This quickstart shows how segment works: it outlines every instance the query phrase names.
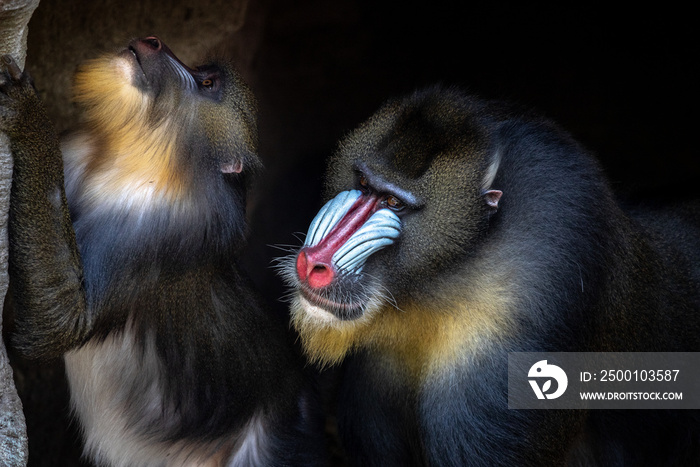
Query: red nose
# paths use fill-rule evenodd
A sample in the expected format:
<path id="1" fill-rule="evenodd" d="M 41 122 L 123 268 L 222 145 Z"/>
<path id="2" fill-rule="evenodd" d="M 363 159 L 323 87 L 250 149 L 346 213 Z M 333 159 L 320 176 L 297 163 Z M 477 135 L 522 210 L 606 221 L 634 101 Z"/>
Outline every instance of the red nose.
<path id="1" fill-rule="evenodd" d="M 312 288 L 319 288 L 327 286 L 332 282 L 335 275 L 332 265 L 328 261 L 324 261 L 320 258 L 314 259 L 312 253 L 305 249 L 301 251 L 297 258 L 296 266 L 298 275 L 301 281 L 307 281 Z"/>
<path id="2" fill-rule="evenodd" d="M 164 48 L 164 44 L 155 36 L 145 38 L 132 41 L 129 45 L 130 48 L 141 54 L 154 54 L 160 52 Z"/>
<path id="3" fill-rule="evenodd" d="M 155 36 L 151 36 L 140 40 L 141 43 L 155 51 L 157 51 L 161 49 L 161 45 L 162 45 L 161 41 L 156 37 Z"/>

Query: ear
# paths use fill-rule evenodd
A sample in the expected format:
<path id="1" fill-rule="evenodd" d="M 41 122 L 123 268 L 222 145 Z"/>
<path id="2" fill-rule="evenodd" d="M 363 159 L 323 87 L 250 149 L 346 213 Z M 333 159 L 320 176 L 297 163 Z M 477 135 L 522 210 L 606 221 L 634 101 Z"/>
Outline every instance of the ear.
<path id="1" fill-rule="evenodd" d="M 230 161 L 224 162 L 220 164 L 220 171 L 223 173 L 241 173 L 243 169 L 243 163 L 239 160 L 232 160 Z"/>
<path id="2" fill-rule="evenodd" d="M 485 201 L 489 208 L 490 208 L 494 211 L 498 209 L 498 204 L 501 197 L 503 193 L 499 190 L 489 190 L 485 192 L 484 191 L 483 196 Z"/>
<path id="3" fill-rule="evenodd" d="M 496 150 L 491 155 L 486 157 L 489 159 L 488 164 L 483 177 L 481 187 L 484 193 L 490 190 L 493 184 L 500 167 L 501 159 L 501 155 L 500 151 Z"/>

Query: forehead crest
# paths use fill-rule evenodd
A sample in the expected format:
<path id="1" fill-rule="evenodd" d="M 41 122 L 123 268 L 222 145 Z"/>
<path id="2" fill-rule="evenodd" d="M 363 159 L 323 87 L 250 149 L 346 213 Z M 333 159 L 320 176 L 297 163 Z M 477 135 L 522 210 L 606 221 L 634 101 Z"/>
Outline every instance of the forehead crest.
<path id="1" fill-rule="evenodd" d="M 437 157 L 459 153 L 466 153 L 469 148 L 474 148 L 479 138 L 468 109 L 460 102 L 449 98 L 451 94 L 429 93 L 410 97 L 400 107 L 394 107 L 394 123 L 390 131 L 386 132 L 380 144 L 380 152 L 386 153 L 393 168 L 409 178 L 414 179 L 421 177 L 431 166 Z"/>

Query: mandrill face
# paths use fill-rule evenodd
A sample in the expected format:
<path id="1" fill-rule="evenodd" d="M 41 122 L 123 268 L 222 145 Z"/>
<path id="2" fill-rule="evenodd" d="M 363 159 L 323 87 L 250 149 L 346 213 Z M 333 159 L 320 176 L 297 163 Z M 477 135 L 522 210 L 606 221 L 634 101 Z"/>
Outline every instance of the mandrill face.
<path id="1" fill-rule="evenodd" d="M 254 172 L 261 164 L 256 154 L 257 136 L 255 117 L 255 102 L 251 92 L 227 62 L 212 62 L 191 68 L 182 63 L 164 43 L 154 36 L 133 41 L 122 51 L 89 61 L 80 67 L 76 75 L 74 89 L 75 100 L 85 111 L 85 129 L 89 137 L 79 144 L 94 147 L 92 160 L 85 164 L 91 177 L 104 183 L 97 191 L 116 192 L 127 185 L 132 192 L 147 192 L 158 200 L 185 202 L 200 176 L 211 177 L 218 173 L 239 175 Z M 109 156 L 100 157 L 98 152 Z M 112 198 L 124 197 L 116 194 Z"/>
<path id="2" fill-rule="evenodd" d="M 453 99 L 449 92 L 425 92 L 388 104 L 344 141 L 330 162 L 326 181 L 329 200 L 311 222 L 304 245 L 295 255 L 284 260 L 281 269 L 286 281 L 293 289 L 292 318 L 307 344 L 324 335 L 317 359 L 325 361 L 330 347 L 357 344 L 358 334 L 370 332 L 389 316 L 400 315 L 420 301 L 436 282 L 461 273 L 460 264 L 473 253 L 487 229 L 490 216 L 496 212 L 501 191 L 491 189 L 494 158 L 488 156 L 488 134 L 476 122 L 479 113 L 470 108 L 471 103 Z"/>
<path id="3" fill-rule="evenodd" d="M 257 133 L 254 96 L 228 61 L 213 61 L 191 68 L 182 63 L 164 43 L 154 36 L 131 41 L 123 50 L 88 61 L 77 70 L 74 87 L 75 100 L 84 109 L 84 124 L 63 145 L 67 195 L 73 211 L 82 215 L 81 222 L 94 222 L 83 215 L 87 213 L 98 222 L 128 222 L 128 235 L 138 239 L 135 244 L 152 244 L 159 257 L 202 257 L 204 250 L 216 255 L 226 254 L 240 245 L 245 234 L 245 216 L 246 190 L 261 165 L 257 152 Z"/>
<path id="4" fill-rule="evenodd" d="M 396 212 L 401 202 L 391 195 L 381 195 L 370 191 L 350 190 L 340 192 L 323 207 L 311 224 L 304 245 L 297 256 L 295 268 L 301 297 L 308 305 L 323 309 L 339 319 L 352 320 L 362 316 L 371 301 L 381 301 L 376 284 L 372 284 L 363 270 L 369 257 L 374 253 L 392 244 L 400 234 L 401 222 Z"/>

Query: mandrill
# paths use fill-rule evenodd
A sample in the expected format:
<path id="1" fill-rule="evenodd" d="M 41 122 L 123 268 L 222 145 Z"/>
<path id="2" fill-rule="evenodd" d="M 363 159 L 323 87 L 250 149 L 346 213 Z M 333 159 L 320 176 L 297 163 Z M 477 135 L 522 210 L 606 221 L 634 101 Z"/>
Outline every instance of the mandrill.
<path id="1" fill-rule="evenodd" d="M 325 205 L 312 222 L 302 249 L 282 261 L 281 272 L 292 290 L 292 319 L 309 359 L 322 365 L 342 364 L 337 403 L 340 436 L 355 466 L 427 466 L 698 465 L 700 461 L 700 426 L 697 411 L 509 410 L 507 400 L 508 352 L 659 351 L 700 351 L 700 206 L 691 204 L 671 209 L 625 211 L 620 207 L 594 158 L 555 124 L 533 113 L 469 96 L 454 88 L 432 87 L 389 102 L 344 140 L 328 164 Z"/>
<path id="2" fill-rule="evenodd" d="M 255 105 L 252 94 L 227 62 L 214 62 L 192 69 L 186 66 L 155 36 L 132 41 L 126 49 L 84 64 L 75 77 L 75 97 L 86 113 L 82 127 L 61 146 L 29 79 L 8 55 L 3 58 L 0 80 L 0 129 L 9 135 L 14 161 L 10 222 L 10 272 L 17 324 L 16 345 L 32 358 L 64 357 L 73 408 L 83 432 L 86 456 L 99 466 L 241 466 L 316 465 L 321 460 L 308 388 L 285 327 L 264 309 L 236 264 L 245 234 L 245 193 L 250 176 L 258 169 Z"/>

